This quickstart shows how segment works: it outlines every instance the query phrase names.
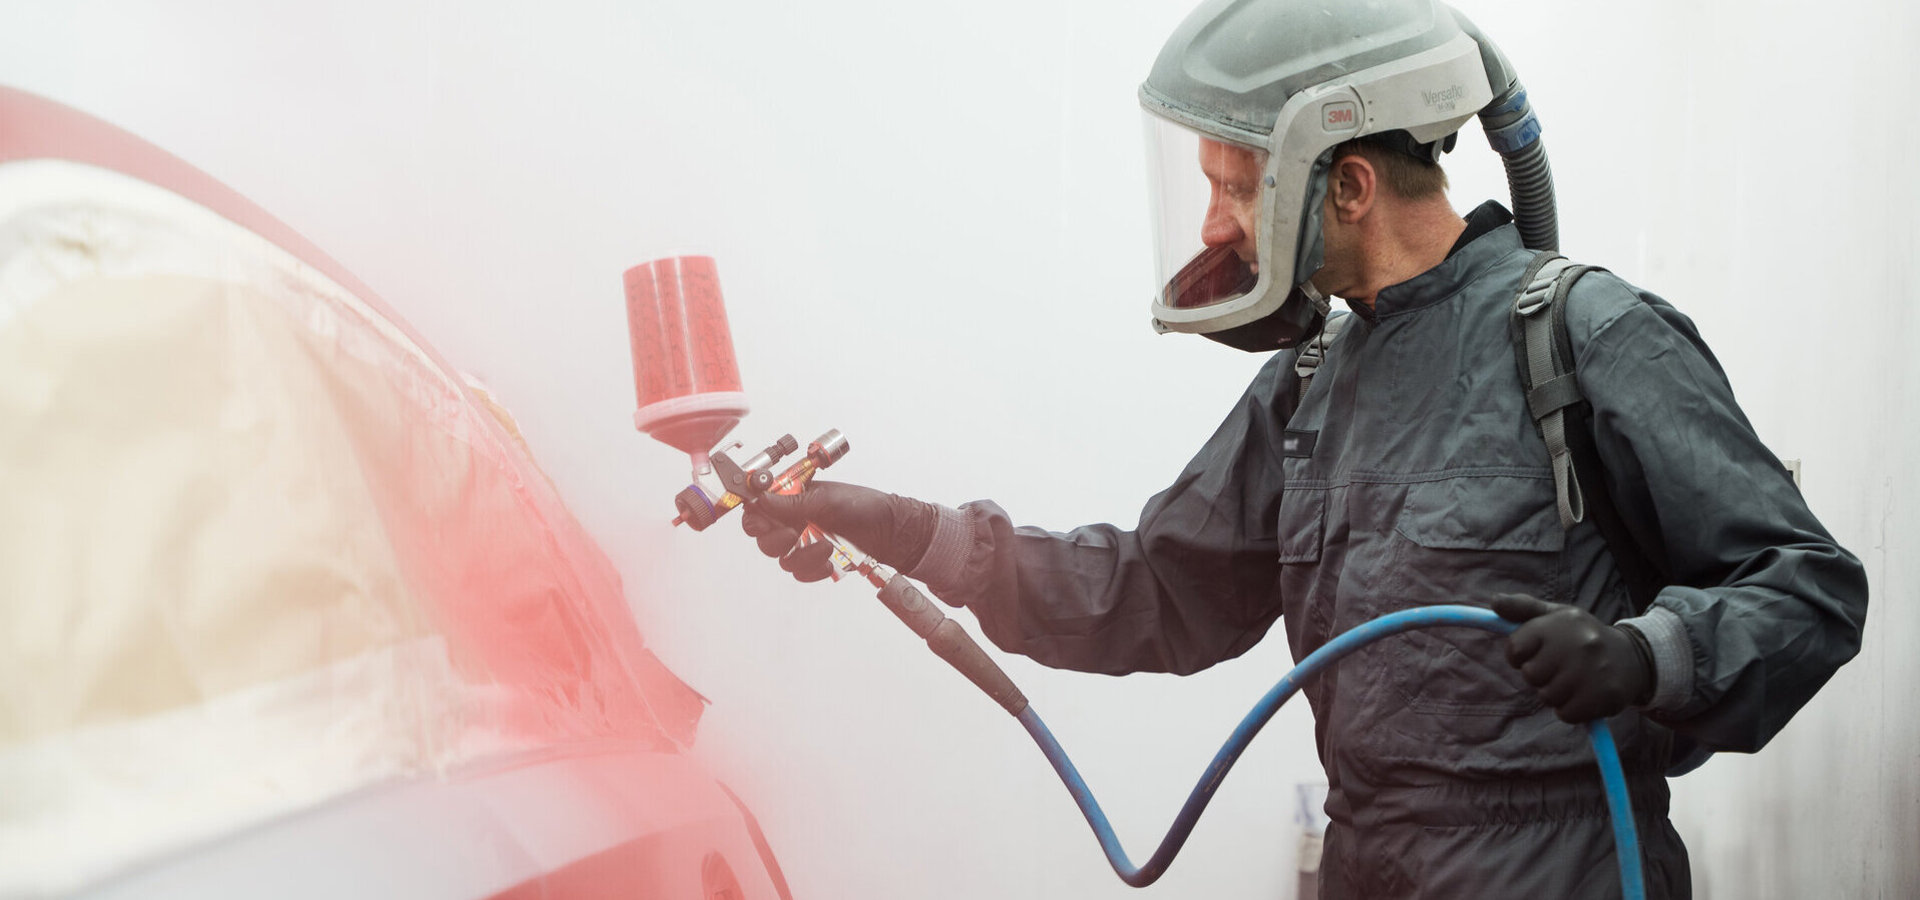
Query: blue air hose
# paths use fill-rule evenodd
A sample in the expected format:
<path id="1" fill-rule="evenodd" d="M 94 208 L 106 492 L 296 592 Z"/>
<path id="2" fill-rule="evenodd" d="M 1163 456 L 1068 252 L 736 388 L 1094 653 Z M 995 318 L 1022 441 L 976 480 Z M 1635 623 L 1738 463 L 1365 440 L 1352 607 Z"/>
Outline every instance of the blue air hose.
<path id="1" fill-rule="evenodd" d="M 875 566 L 866 575 L 880 588 L 879 599 L 942 657 L 1021 722 L 1052 764 L 1095 833 L 1112 867 L 1127 885 L 1143 888 L 1159 879 L 1183 845 L 1221 782 L 1257 733 L 1306 680 L 1357 649 L 1382 638 L 1412 630 L 1435 627 L 1469 627 L 1506 635 L 1519 627 L 1486 609 L 1461 605 L 1440 605 L 1396 612 L 1355 627 L 1319 648 L 1284 676 L 1243 719 L 1207 767 L 1154 854 L 1143 867 L 1132 864 L 1088 786 L 1057 741 L 1015 685 L 960 627 L 905 578 Z M 1622 766 L 1610 731 L 1603 719 L 1586 723 L 1599 766 L 1612 823 L 1624 897 L 1628 900 L 1645 900 L 1640 853 Z"/>
<path id="2" fill-rule="evenodd" d="M 1098 802 L 1056 739 L 1030 706 L 1017 716 L 1052 764 L 1093 829 L 1115 872 L 1129 885 L 1141 888 L 1158 880 L 1185 842 L 1220 783 L 1260 729 L 1308 679 L 1355 650 L 1378 639 L 1416 629 L 1445 626 L 1472 627 L 1505 634 L 1518 627 L 1488 610 L 1461 605 L 1445 605 L 1395 612 L 1352 629 L 1315 651 L 1286 675 L 1252 709 L 1212 759 L 1153 856 L 1142 866 L 1134 866 L 1121 846 Z M 1604 720 L 1594 720 L 1586 725 L 1599 763 L 1612 823 L 1626 900 L 1644 900 L 1640 855 L 1623 771 L 1612 736 Z"/>

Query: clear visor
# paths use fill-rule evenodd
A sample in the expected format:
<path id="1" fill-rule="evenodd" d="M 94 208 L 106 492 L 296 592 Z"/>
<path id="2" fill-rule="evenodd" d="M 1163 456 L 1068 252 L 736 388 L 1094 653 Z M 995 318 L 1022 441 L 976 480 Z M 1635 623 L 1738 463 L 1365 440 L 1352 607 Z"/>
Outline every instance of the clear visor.
<path id="1" fill-rule="evenodd" d="M 1265 150 L 1213 139 L 1150 113 L 1144 113 L 1150 195 L 1155 248 L 1156 288 L 1160 305 L 1173 309 L 1203 308 L 1228 302 L 1253 290 L 1260 268 L 1260 214 L 1263 177 L 1269 156 Z"/>

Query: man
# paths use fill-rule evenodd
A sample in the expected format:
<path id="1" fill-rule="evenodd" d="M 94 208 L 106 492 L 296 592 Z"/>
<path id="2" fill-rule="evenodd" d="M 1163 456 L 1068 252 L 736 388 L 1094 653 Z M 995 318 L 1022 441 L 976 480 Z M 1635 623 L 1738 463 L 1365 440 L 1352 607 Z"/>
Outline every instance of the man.
<path id="1" fill-rule="evenodd" d="M 794 549 L 795 529 L 811 520 L 926 583 L 943 601 L 972 610 L 997 646 L 1053 666 L 1106 673 L 1195 671 L 1246 651 L 1280 618 L 1296 659 L 1352 627 L 1402 608 L 1447 603 L 1486 604 L 1523 626 L 1509 638 L 1463 629 L 1419 631 L 1373 644 L 1306 688 L 1329 786 L 1322 897 L 1618 897 L 1620 889 L 1607 813 L 1580 721 L 1610 717 L 1634 801 L 1650 897 L 1689 897 L 1687 853 L 1665 817 L 1676 738 L 1714 750 L 1757 751 L 1857 648 L 1866 605 L 1863 568 L 1825 532 L 1739 410 L 1724 376 L 1685 315 L 1605 271 L 1585 275 L 1567 299 L 1567 322 L 1610 498 L 1665 581 L 1649 605 L 1637 605 L 1604 537 L 1579 511 L 1529 412 L 1508 332 L 1509 311 L 1535 256 L 1503 207 L 1488 202 L 1463 218 L 1450 207 L 1437 158 L 1466 117 L 1513 108 L 1498 53 L 1449 10 L 1428 0 L 1346 5 L 1280 0 L 1219 0 L 1199 9 L 1173 37 L 1140 93 L 1180 171 L 1198 170 L 1199 252 L 1169 231 L 1155 316 L 1163 329 L 1196 332 L 1247 350 L 1281 347 L 1173 485 L 1148 501 L 1134 530 L 1093 524 L 1063 535 L 1018 527 L 991 501 L 946 508 L 848 485 L 819 483 L 798 497 L 765 497 L 743 517 L 747 532 L 803 581 L 826 576 L 825 546 Z M 1354 311 L 1306 369 L 1299 346 L 1320 330 L 1326 295 L 1342 296 Z M 1516 200 L 1538 234 L 1537 195 Z M 1161 208 L 1180 208 L 1178 187 L 1163 190 Z"/>

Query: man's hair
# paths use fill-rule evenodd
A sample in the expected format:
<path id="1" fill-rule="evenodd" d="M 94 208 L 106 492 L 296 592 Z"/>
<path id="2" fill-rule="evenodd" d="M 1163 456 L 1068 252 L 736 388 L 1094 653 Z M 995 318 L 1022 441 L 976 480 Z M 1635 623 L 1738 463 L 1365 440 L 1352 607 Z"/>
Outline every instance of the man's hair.
<path id="1" fill-rule="evenodd" d="M 1358 138 L 1341 143 L 1334 149 L 1334 159 L 1349 155 L 1358 155 L 1368 160 L 1379 174 L 1380 180 L 1390 192 L 1400 199 L 1419 200 L 1443 193 L 1449 187 L 1446 175 L 1438 163 L 1422 159 L 1365 138 Z"/>

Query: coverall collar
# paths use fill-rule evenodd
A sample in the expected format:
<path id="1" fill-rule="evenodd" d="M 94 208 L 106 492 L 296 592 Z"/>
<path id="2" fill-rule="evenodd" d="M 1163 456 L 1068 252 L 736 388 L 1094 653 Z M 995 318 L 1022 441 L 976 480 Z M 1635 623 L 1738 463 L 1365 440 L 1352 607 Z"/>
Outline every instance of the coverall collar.
<path id="1" fill-rule="evenodd" d="M 1466 228 L 1440 264 L 1406 281 L 1380 289 L 1370 310 L 1361 304 L 1353 304 L 1353 312 L 1370 322 L 1375 322 L 1384 317 L 1420 309 L 1451 297 L 1476 277 L 1481 270 L 1503 256 L 1523 247 L 1517 231 L 1512 225 L 1512 215 L 1499 202 L 1488 200 L 1468 214 Z"/>

